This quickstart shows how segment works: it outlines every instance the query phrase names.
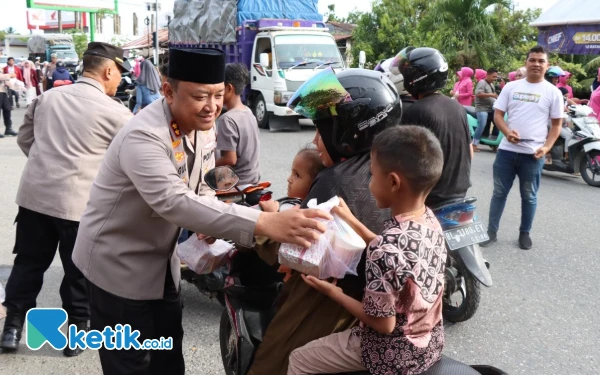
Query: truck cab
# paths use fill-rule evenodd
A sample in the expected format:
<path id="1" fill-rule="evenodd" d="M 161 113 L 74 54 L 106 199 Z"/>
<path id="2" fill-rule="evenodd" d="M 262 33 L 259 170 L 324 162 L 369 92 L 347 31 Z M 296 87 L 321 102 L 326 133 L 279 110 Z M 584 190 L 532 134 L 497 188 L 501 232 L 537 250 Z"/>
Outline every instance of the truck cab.
<path id="1" fill-rule="evenodd" d="M 274 130 L 299 128 L 300 115 L 285 106 L 295 91 L 309 78 L 321 70 L 330 67 L 337 71 L 345 69 L 345 64 L 334 39 L 323 22 L 307 21 L 275 20 L 267 20 L 277 22 L 273 25 L 260 26 L 254 40 L 252 58 L 250 66 L 251 85 L 251 93 L 249 103 L 261 128 L 270 128 Z"/>

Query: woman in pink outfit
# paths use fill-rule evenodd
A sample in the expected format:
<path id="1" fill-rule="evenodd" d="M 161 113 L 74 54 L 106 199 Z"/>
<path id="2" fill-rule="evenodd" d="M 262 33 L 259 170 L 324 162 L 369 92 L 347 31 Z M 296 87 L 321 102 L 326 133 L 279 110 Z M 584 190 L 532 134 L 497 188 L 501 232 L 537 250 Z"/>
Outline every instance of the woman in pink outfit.
<path id="1" fill-rule="evenodd" d="M 511 82 L 515 80 L 516 73 L 518 72 L 515 71 L 511 71 L 513 72 L 509 72 L 508 77 Z"/>
<path id="2" fill-rule="evenodd" d="M 559 83 L 555 86 L 558 88 L 564 87 L 567 90 L 568 94 L 568 99 L 573 99 L 573 91 L 572 86 L 568 85 L 568 81 L 572 75 L 569 71 L 564 71 L 565 75 L 560 77 L 559 78 Z"/>
<path id="3" fill-rule="evenodd" d="M 462 72 L 459 71 L 456 73 L 459 79 L 458 80 L 455 84 L 453 88 L 450 93 L 450 96 L 454 97 L 456 95 L 458 87 L 459 87 L 460 82 L 462 78 Z M 600 74 L 599 75 L 600 77 Z"/>
<path id="4" fill-rule="evenodd" d="M 472 79 L 474 72 L 471 68 L 463 67 L 460 72 L 461 74 L 461 78 L 458 83 L 455 91 L 454 96 L 462 106 L 471 106 L 473 101 L 473 84 Z"/>
<path id="5" fill-rule="evenodd" d="M 588 104 L 594 112 L 596 114 L 594 115 L 599 121 L 600 119 L 600 85 L 597 89 L 592 92 L 590 99 L 589 104 Z"/>

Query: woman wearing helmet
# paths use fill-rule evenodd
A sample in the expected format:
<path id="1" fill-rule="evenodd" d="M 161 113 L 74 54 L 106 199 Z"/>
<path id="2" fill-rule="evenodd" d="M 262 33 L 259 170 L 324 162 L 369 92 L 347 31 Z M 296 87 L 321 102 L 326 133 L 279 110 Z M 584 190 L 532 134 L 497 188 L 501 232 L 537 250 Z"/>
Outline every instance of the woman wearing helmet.
<path id="1" fill-rule="evenodd" d="M 559 83 L 559 81 L 560 77 L 565 76 L 564 72 L 560 67 L 556 66 L 550 66 L 546 72 L 545 77 L 546 80 L 555 86 Z"/>
<path id="2" fill-rule="evenodd" d="M 370 180 L 370 148 L 375 135 L 386 127 L 398 124 L 402 113 L 402 107 L 393 84 L 380 72 L 352 68 L 336 74 L 329 68 L 314 76 L 302 85 L 290 100 L 288 106 L 304 116 L 313 120 L 317 128 L 314 141 L 321 152 L 321 158 L 327 168 L 318 174 L 303 205 L 315 197 L 319 204 L 335 196 L 341 197 L 360 221 L 373 231 L 382 230 L 384 221 L 389 218 L 389 211 L 378 209 L 368 187 Z M 357 323 L 353 316 L 338 304 L 305 283 L 298 272 L 294 272 L 285 284 L 278 301 L 278 309 L 265 334 L 248 375 L 277 374 L 287 374 L 289 354 L 294 350 L 316 339 L 351 328 Z M 361 300 L 365 282 L 363 257 L 357 271 L 358 276 L 347 276 L 337 285 L 354 298 Z"/>
<path id="3" fill-rule="evenodd" d="M 427 198 L 427 206 L 434 206 L 448 200 L 464 197 L 470 186 L 470 174 L 472 153 L 470 133 L 464 108 L 458 102 L 440 94 L 439 90 L 446 86 L 448 75 L 448 65 L 440 52 L 435 49 L 425 47 L 421 48 L 407 47 L 397 55 L 390 69 L 398 69 L 404 77 L 404 85 L 407 91 L 419 100 L 403 113 L 402 123 L 407 124 L 424 126 L 433 132 L 440 141 L 444 155 L 445 162 L 441 178 Z"/>

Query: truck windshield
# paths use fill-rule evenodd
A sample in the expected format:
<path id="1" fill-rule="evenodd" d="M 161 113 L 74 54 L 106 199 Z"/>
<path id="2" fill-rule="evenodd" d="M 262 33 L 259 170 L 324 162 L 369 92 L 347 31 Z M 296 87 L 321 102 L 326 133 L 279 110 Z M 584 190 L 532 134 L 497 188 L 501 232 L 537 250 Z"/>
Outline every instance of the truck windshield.
<path id="1" fill-rule="evenodd" d="M 278 66 L 282 69 L 286 69 L 294 66 L 303 61 L 309 62 L 307 65 L 299 66 L 294 69 L 313 69 L 318 66 L 324 64 L 323 69 L 329 66 L 334 67 L 341 67 L 341 57 L 337 46 L 331 36 L 326 34 L 322 35 L 280 35 L 275 37 L 275 50 Z"/>
<path id="2" fill-rule="evenodd" d="M 56 51 L 57 57 L 57 59 L 65 59 L 78 60 L 78 56 L 76 52 L 72 51 Z"/>

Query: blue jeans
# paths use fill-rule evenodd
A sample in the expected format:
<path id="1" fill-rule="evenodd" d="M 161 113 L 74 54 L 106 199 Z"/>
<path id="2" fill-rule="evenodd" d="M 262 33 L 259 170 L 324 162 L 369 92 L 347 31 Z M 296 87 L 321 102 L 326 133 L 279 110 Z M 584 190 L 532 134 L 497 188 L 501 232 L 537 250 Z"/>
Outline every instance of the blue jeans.
<path id="1" fill-rule="evenodd" d="M 136 85 L 136 105 L 133 110 L 133 113 L 137 112 L 138 109 L 143 108 L 150 104 L 161 97 L 160 93 L 156 93 L 152 94 L 150 90 L 147 86 L 141 85 Z"/>
<path id="2" fill-rule="evenodd" d="M 537 205 L 537 194 L 539 187 L 541 175 L 544 163 L 544 158 L 537 159 L 531 154 L 524 154 L 499 149 L 493 166 L 494 188 L 490 208 L 488 230 L 491 232 L 498 232 L 500 221 L 506 203 L 507 197 L 512 187 L 515 177 L 519 177 L 521 200 L 521 219 L 520 232 L 530 232 L 534 218 Z"/>
<path id="3" fill-rule="evenodd" d="M 479 144 L 488 119 L 488 116 L 489 112 L 476 112 L 478 123 L 478 125 L 474 133 L 473 142 L 473 144 L 477 146 Z"/>

